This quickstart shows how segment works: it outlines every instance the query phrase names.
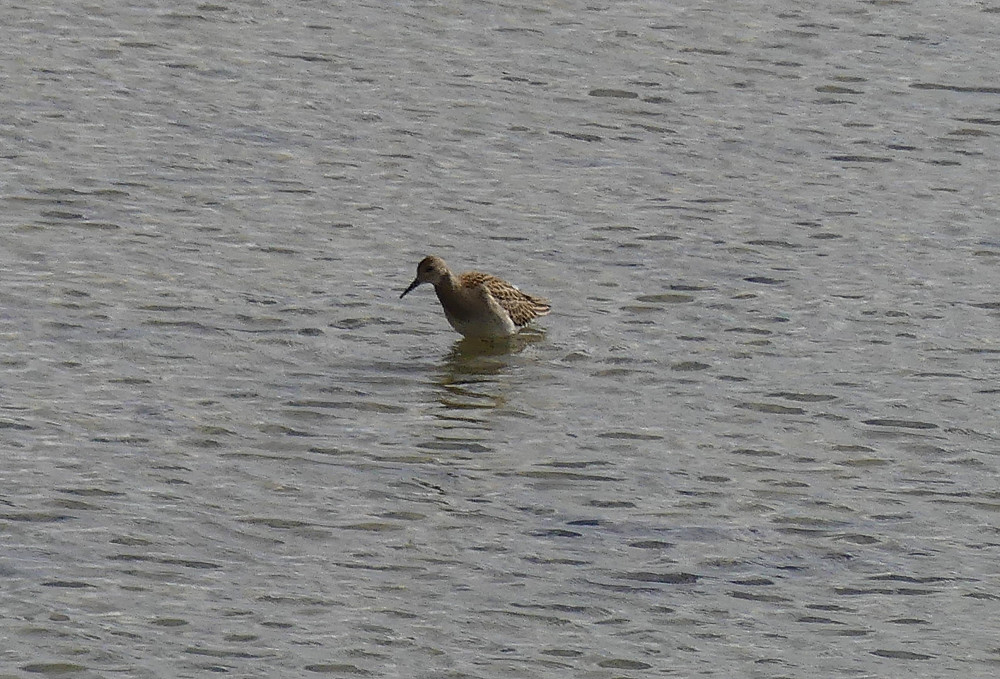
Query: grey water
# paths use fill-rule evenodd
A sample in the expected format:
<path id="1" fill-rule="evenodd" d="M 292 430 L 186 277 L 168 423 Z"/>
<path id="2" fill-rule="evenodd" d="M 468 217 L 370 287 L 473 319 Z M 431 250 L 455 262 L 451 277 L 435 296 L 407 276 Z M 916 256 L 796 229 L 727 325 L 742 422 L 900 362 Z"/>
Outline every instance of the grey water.
<path id="1" fill-rule="evenodd" d="M 589 677 L 995 677 L 1000 670 L 1000 203 L 999 4 L 900 1 L 764 2 L 193 2 L 42 0 L 5 6 L 0 71 L 0 677 Z M 552 302 L 554 311 L 508 345 L 471 345 L 452 332 L 428 287 L 398 300 L 422 255 L 440 254 L 454 269 L 491 271 Z"/>

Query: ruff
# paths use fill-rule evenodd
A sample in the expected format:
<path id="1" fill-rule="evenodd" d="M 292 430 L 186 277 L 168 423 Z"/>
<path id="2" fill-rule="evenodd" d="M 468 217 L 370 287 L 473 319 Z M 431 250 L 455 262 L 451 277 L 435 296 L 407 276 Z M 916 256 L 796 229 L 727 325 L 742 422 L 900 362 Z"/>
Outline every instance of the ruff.
<path id="1" fill-rule="evenodd" d="M 453 328 L 465 337 L 486 338 L 511 336 L 535 318 L 548 314 L 550 310 L 550 304 L 544 299 L 521 292 L 517 287 L 497 277 L 485 273 L 470 271 L 457 276 L 450 271 L 443 260 L 435 256 L 427 256 L 418 264 L 416 278 L 401 294 L 400 299 L 421 284 L 428 283 L 433 285 L 446 317 Z"/>

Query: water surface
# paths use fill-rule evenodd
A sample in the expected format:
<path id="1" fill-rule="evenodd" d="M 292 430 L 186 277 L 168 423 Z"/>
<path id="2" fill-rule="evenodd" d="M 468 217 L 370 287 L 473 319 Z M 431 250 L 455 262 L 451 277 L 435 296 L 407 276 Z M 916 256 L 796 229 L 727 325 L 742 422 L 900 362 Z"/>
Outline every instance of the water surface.
<path id="1" fill-rule="evenodd" d="M 997 133 L 1000 117 L 996 7 L 910 3 L 697 3 L 679 6 L 640 0 L 605 5 L 468 3 L 36 4 L 7 10 L 2 108 L 2 342 L 0 672 L 6 676 L 185 676 L 588 677 L 672 676 L 817 677 L 994 677 L 998 661 L 998 355 Z M 455 267 L 489 270 L 552 300 L 554 312 L 510 346 L 486 348 L 458 340 L 426 287 L 399 301 L 420 257 L 433 251 Z"/>

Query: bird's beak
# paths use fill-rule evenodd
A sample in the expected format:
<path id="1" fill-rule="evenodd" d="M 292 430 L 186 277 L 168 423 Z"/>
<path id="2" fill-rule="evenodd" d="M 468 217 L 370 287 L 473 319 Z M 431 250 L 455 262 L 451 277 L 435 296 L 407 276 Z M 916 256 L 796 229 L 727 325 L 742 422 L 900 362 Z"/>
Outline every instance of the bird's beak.
<path id="1" fill-rule="evenodd" d="M 414 279 L 414 281 L 400 294 L 400 299 L 417 287 L 421 283 L 418 279 Z"/>

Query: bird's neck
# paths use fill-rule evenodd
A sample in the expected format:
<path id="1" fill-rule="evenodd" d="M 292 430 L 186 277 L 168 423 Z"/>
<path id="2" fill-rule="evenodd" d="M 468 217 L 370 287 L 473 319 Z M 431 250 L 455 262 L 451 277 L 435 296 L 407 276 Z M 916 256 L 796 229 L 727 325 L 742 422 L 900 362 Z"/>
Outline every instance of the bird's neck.
<path id="1" fill-rule="evenodd" d="M 442 276 L 438 282 L 434 287 L 439 290 L 444 290 L 450 292 L 457 290 L 460 286 L 460 283 L 456 276 L 449 271 L 446 275 Z"/>

